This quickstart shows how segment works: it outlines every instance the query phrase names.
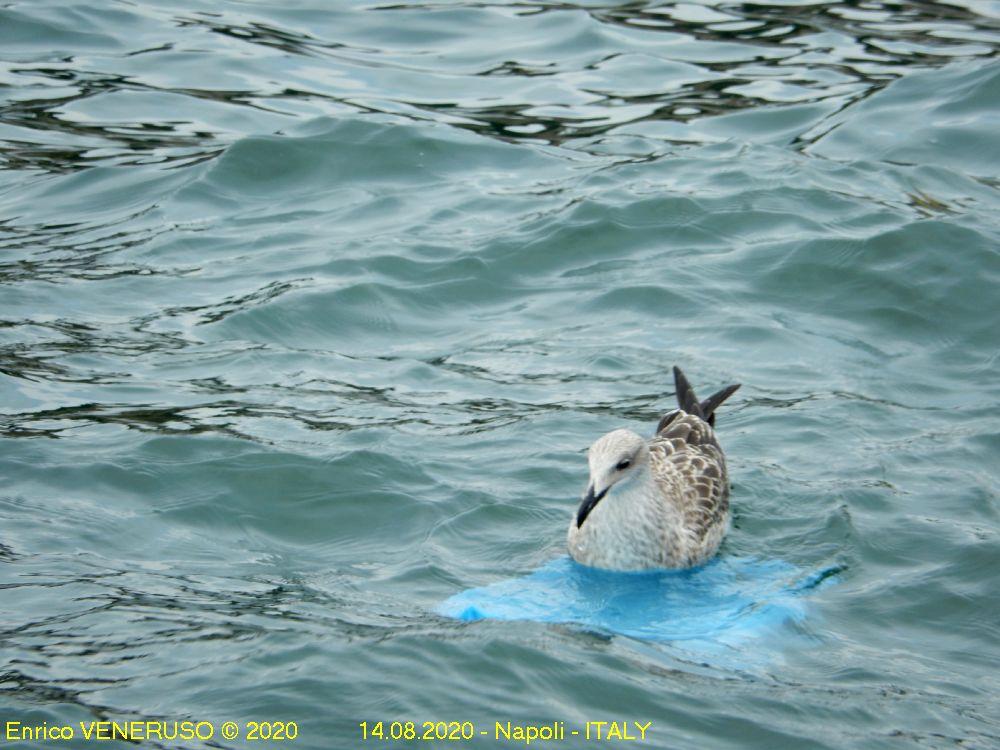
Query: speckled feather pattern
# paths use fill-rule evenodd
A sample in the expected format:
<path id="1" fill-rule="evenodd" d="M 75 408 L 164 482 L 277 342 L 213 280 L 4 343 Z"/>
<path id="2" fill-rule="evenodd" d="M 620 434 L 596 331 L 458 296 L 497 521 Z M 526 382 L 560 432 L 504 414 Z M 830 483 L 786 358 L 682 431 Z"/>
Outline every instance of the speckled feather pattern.
<path id="1" fill-rule="evenodd" d="M 650 468 L 663 502 L 671 504 L 683 520 L 683 533 L 667 562 L 668 567 L 686 567 L 700 564 L 715 554 L 729 527 L 729 484 L 725 458 L 712 427 L 699 417 L 679 411 L 676 417 L 653 438 L 650 444 Z"/>

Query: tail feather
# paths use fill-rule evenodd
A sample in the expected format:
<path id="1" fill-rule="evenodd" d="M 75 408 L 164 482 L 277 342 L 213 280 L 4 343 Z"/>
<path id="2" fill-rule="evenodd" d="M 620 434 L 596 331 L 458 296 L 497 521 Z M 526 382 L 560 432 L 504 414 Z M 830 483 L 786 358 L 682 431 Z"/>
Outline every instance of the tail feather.
<path id="1" fill-rule="evenodd" d="M 698 400 L 693 389 L 681 370 L 675 366 L 674 370 L 675 385 L 679 407 L 686 412 L 700 417 L 714 427 L 715 419 L 714 411 L 739 388 L 741 384 L 733 384 L 722 389 L 703 401 Z"/>

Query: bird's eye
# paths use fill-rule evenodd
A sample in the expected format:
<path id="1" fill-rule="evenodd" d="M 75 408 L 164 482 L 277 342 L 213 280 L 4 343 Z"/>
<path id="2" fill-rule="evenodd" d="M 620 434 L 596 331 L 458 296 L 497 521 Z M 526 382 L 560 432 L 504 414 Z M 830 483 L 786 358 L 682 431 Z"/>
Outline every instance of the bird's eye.
<path id="1" fill-rule="evenodd" d="M 620 461 L 616 466 L 617 471 L 623 471 L 631 465 L 631 461 L 628 459 Z"/>

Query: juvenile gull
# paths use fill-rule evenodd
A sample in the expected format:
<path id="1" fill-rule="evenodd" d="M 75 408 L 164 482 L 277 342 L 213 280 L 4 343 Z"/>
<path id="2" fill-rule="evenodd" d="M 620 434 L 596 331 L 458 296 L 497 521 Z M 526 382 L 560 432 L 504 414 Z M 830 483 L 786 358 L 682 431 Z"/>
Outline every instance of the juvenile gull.
<path id="1" fill-rule="evenodd" d="M 714 432 L 714 410 L 740 386 L 729 385 L 700 403 L 680 368 L 673 367 L 679 408 L 662 416 L 654 437 L 648 440 L 627 429 L 614 430 L 597 440 L 588 451 L 590 478 L 587 492 L 568 529 L 568 547 L 571 555 L 579 564 L 621 571 L 657 568 L 685 568 L 703 563 L 715 554 L 729 526 L 729 484 L 724 455 Z"/>

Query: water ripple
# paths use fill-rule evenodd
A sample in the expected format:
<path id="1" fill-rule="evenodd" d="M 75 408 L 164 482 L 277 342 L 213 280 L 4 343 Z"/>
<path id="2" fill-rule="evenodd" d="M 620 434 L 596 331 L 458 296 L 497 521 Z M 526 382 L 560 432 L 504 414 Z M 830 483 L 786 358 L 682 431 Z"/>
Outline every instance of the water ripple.
<path id="1" fill-rule="evenodd" d="M 0 629 L 9 656 L 0 691 L 15 716 L 52 724 L 99 718 L 282 718 L 300 721 L 302 747 L 351 746 L 361 719 L 533 717 L 578 722 L 609 716 L 655 718 L 658 743 L 679 747 L 872 746 L 995 745 L 997 523 L 1000 507 L 995 290 L 1000 277 L 998 18 L 995 2 L 375 3 L 343 7 L 306 3 L 73 3 L 41 1 L 0 7 L 0 581 L 5 603 Z M 563 551 L 564 530 L 585 479 L 585 446 L 612 425 L 646 431 L 672 402 L 669 371 L 680 363 L 699 385 L 744 382 L 719 424 L 733 474 L 735 523 L 723 553 L 843 569 L 841 584 L 817 594 L 814 611 L 762 648 L 767 672 L 702 662 L 671 643 L 655 646 L 532 622 L 456 627 L 431 611 L 455 591 L 525 574 Z"/>

